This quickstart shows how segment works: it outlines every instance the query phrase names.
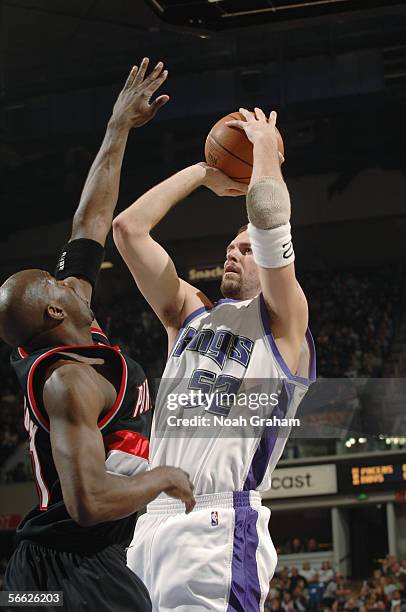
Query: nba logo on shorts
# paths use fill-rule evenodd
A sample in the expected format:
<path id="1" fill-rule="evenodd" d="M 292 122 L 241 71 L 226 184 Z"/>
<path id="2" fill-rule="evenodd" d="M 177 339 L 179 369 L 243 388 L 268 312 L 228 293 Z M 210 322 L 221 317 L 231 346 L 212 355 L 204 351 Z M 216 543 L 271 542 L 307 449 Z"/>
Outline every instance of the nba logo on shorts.
<path id="1" fill-rule="evenodd" d="M 211 514 L 211 526 L 213 527 L 218 526 L 218 512 L 216 511 L 212 511 Z"/>

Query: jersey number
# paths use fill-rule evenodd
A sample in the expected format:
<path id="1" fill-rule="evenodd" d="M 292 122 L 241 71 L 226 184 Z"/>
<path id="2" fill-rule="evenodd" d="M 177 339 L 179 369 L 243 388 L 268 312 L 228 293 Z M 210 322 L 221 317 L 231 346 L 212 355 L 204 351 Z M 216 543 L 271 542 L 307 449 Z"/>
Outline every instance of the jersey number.
<path id="1" fill-rule="evenodd" d="M 49 493 L 48 488 L 43 478 L 42 473 L 41 466 L 36 446 L 36 435 L 39 427 L 31 420 L 26 402 L 24 399 L 24 425 L 29 437 L 29 450 L 31 458 L 35 481 L 39 497 L 40 506 L 40 510 L 47 510 L 49 502 Z"/>
<path id="2" fill-rule="evenodd" d="M 202 369 L 198 369 L 193 372 L 187 387 L 192 390 L 200 391 L 204 394 L 207 406 L 206 411 L 217 415 L 228 416 L 231 408 L 230 402 L 227 396 L 232 396 L 237 394 L 242 380 L 226 374 L 221 374 L 218 376 L 213 372 Z M 210 403 L 208 399 L 210 396 Z"/>

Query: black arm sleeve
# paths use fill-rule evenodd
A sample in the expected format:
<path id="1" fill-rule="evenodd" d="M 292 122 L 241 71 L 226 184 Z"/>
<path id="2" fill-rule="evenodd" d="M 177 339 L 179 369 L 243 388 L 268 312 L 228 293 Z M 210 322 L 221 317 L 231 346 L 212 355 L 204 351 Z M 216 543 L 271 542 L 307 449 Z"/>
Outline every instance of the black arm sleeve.
<path id="1" fill-rule="evenodd" d="M 96 241 L 84 238 L 80 238 L 71 241 L 66 244 L 59 255 L 55 271 L 55 278 L 61 280 L 73 276 L 79 277 L 88 281 L 94 289 L 100 268 L 104 258 L 104 248 Z"/>

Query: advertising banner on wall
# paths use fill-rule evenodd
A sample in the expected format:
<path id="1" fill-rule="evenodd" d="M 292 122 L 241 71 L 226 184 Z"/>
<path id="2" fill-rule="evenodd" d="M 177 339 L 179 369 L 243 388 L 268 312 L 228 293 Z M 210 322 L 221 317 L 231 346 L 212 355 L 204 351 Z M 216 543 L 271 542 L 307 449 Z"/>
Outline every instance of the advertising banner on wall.
<path id="1" fill-rule="evenodd" d="M 272 488 L 261 495 L 265 499 L 272 499 L 311 496 L 333 494 L 337 494 L 337 485 L 336 466 L 333 464 L 325 464 L 327 465 L 305 466 L 277 469 L 273 472 L 272 479 Z"/>

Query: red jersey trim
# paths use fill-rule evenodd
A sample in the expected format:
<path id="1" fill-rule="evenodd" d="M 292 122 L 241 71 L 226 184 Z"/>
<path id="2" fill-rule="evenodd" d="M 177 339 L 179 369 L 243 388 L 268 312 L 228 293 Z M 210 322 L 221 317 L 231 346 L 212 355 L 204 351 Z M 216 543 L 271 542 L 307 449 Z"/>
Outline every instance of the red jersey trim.
<path id="1" fill-rule="evenodd" d="M 91 327 L 90 330 L 92 334 L 98 334 L 102 336 L 107 340 L 109 340 L 107 335 L 99 328 L 95 327 Z"/>
<path id="2" fill-rule="evenodd" d="M 107 453 L 113 450 L 117 450 L 148 460 L 149 452 L 149 440 L 139 433 L 129 430 L 123 430 L 111 433 L 104 437 L 104 444 Z"/>
<path id="3" fill-rule="evenodd" d="M 49 420 L 45 418 L 39 409 L 35 399 L 33 388 L 33 380 L 35 372 L 39 364 L 47 357 L 51 355 L 67 349 L 94 348 L 101 348 L 97 345 L 93 344 L 91 345 L 63 346 L 52 349 L 41 355 L 33 362 L 29 371 L 27 381 L 27 396 L 31 407 L 40 425 L 49 433 Z M 104 427 L 113 417 L 121 406 L 127 383 L 127 365 L 121 353 L 117 348 L 103 344 L 104 348 L 112 350 L 120 357 L 123 365 L 122 376 L 120 387 L 116 400 L 111 410 L 103 418 L 98 424 L 99 428 Z"/>
<path id="4" fill-rule="evenodd" d="M 107 425 L 108 425 L 117 413 L 121 407 L 127 386 L 128 370 L 126 362 L 122 354 L 117 348 L 113 347 L 107 347 L 112 348 L 121 359 L 123 368 L 122 369 L 122 377 L 119 391 L 115 402 L 112 408 L 102 419 L 98 424 L 99 429 L 103 429 Z"/>

